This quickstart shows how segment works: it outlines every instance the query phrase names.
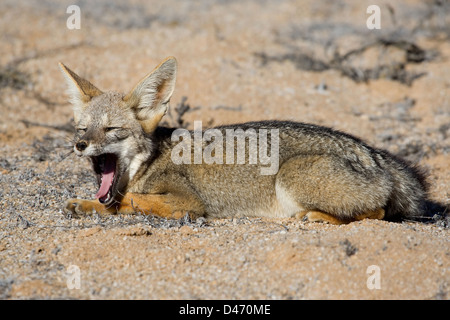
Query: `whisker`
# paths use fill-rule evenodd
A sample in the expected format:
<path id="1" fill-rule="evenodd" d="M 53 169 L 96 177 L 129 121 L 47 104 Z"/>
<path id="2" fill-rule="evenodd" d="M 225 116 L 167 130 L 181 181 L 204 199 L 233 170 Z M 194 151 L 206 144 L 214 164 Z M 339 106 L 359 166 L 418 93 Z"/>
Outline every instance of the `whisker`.
<path id="1" fill-rule="evenodd" d="M 61 159 L 58 160 L 58 164 L 59 163 L 66 159 L 74 152 L 72 148 L 71 150 L 63 155 L 62 155 Z"/>

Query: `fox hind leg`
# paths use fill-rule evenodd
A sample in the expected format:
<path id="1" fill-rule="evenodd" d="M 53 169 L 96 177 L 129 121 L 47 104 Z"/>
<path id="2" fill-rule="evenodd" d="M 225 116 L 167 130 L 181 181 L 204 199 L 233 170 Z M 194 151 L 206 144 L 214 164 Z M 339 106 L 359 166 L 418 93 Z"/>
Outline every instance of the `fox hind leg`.
<path id="1" fill-rule="evenodd" d="M 355 217 L 355 221 L 359 221 L 365 219 L 376 219 L 381 220 L 384 218 L 385 214 L 385 210 L 381 208 L 380 209 L 371 211 L 368 211 Z"/>
<path id="2" fill-rule="evenodd" d="M 384 207 L 391 192 L 392 187 L 389 183 L 388 174 L 378 168 L 367 168 L 361 165 L 358 170 L 350 168 L 345 159 L 331 155 L 305 155 L 291 158 L 282 165 L 275 179 L 279 189 L 284 190 L 287 195 L 283 198 L 288 198 L 295 202 L 301 209 L 297 215 L 309 221 L 320 221 L 335 224 L 349 223 L 367 218 L 378 219 L 384 219 Z"/>
<path id="3" fill-rule="evenodd" d="M 315 210 L 311 210 L 313 211 L 303 211 L 299 213 L 296 214 L 296 218 L 300 218 L 305 221 L 314 222 L 320 222 L 334 224 L 336 225 L 348 223 L 349 221 L 341 219 L 330 214 L 321 211 Z"/>
<path id="4" fill-rule="evenodd" d="M 320 211 L 316 210 L 308 211 L 303 211 L 296 214 L 296 218 L 311 222 L 320 222 L 333 224 L 337 225 L 341 224 L 345 224 L 356 221 L 360 221 L 364 219 L 375 219 L 382 220 L 385 215 L 385 209 L 377 209 L 379 210 L 368 211 L 362 214 L 357 215 L 353 218 L 342 219 L 330 214 Z"/>

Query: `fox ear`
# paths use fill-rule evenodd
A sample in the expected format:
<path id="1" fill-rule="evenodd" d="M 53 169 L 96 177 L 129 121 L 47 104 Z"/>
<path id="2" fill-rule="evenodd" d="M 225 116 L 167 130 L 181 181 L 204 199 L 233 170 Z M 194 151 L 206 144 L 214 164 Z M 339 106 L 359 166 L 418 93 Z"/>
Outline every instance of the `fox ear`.
<path id="1" fill-rule="evenodd" d="M 78 122 L 79 117 L 85 106 L 92 98 L 99 95 L 103 93 L 102 91 L 97 88 L 92 84 L 88 81 L 80 77 L 62 63 L 60 61 L 59 65 L 62 71 L 67 83 L 69 89 L 68 92 L 70 96 L 70 101 L 73 106 L 75 122 Z"/>
<path id="2" fill-rule="evenodd" d="M 177 60 L 173 57 L 168 57 L 150 73 L 143 78 L 123 99 L 129 107 L 135 110 L 136 116 L 145 132 L 150 133 L 154 131 L 167 110 L 169 102 L 175 87 L 177 68 Z"/>

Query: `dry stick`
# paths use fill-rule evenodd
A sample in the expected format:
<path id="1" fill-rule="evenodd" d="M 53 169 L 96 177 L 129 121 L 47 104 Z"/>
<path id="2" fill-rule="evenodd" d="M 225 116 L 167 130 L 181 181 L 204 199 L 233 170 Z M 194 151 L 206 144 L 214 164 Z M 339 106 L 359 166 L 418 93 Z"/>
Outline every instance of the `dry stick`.
<path id="1" fill-rule="evenodd" d="M 75 131 L 72 124 L 69 122 L 65 124 L 61 125 L 53 125 L 41 123 L 34 122 L 23 119 L 20 120 L 20 121 L 25 124 L 26 127 L 33 126 L 37 126 L 45 128 L 55 129 L 56 130 L 65 131 L 70 133 L 74 133 Z"/>
<path id="2" fill-rule="evenodd" d="M 69 50 L 85 45 L 90 45 L 82 40 L 81 42 L 66 46 L 63 46 L 50 49 L 38 52 L 34 52 L 26 54 L 24 56 L 16 58 L 12 60 L 5 65 L 5 67 L 11 67 L 16 66 L 20 64 L 29 60 L 45 57 L 51 55 L 56 54 L 62 51 Z"/>

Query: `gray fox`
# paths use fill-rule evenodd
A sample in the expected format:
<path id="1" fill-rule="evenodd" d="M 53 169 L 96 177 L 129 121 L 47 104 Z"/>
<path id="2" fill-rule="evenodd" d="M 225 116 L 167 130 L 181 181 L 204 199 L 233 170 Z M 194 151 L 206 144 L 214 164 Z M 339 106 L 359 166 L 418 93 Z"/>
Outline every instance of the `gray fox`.
<path id="1" fill-rule="evenodd" d="M 68 84 L 76 129 L 74 151 L 76 155 L 90 158 L 99 186 L 95 200 L 69 199 L 63 211 L 75 216 L 97 213 L 106 214 L 142 212 L 168 218 L 182 218 L 187 212 L 192 217 L 220 218 L 243 217 L 292 217 L 335 224 L 348 223 L 366 218 L 396 220 L 404 218 L 413 219 L 424 215 L 427 186 L 423 175 L 419 169 L 383 150 L 373 148 L 354 136 L 322 126 L 286 121 L 264 121 L 222 126 L 206 130 L 189 131 L 158 126 L 167 110 L 175 86 L 177 63 L 175 58 L 169 57 L 147 75 L 126 95 L 115 92 L 103 92 L 61 63 L 59 63 Z M 273 170 L 269 173 L 268 160 L 273 160 Z"/>

